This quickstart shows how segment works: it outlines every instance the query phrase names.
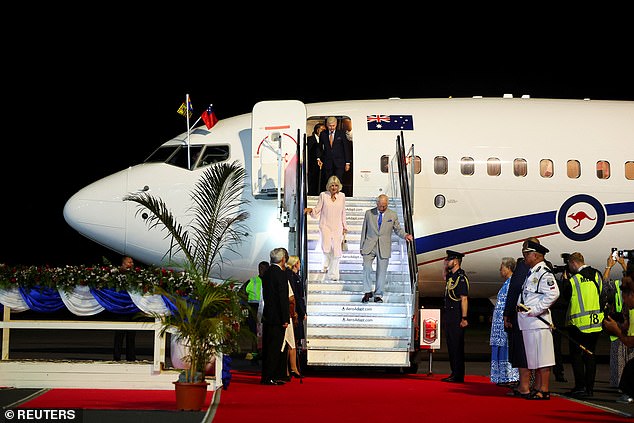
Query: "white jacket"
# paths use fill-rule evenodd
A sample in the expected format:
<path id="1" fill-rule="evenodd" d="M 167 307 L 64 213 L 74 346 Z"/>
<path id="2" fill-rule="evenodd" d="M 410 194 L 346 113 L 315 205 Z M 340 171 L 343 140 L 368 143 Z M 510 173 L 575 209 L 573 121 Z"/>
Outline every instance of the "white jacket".
<path id="1" fill-rule="evenodd" d="M 521 330 L 540 329 L 546 329 L 550 327 L 542 319 L 552 325 L 552 320 L 549 309 L 560 295 L 559 289 L 553 274 L 542 261 L 531 268 L 524 282 L 521 294 L 518 299 L 518 304 L 523 304 L 530 310 L 527 312 L 518 312 L 518 325 Z"/>

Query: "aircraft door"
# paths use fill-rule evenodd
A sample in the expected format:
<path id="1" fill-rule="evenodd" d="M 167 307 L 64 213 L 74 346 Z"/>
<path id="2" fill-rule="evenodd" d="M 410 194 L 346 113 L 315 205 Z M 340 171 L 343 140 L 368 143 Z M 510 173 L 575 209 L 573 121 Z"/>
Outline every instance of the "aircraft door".
<path id="1" fill-rule="evenodd" d="M 252 113 L 252 159 L 251 180 L 252 192 L 255 197 L 268 196 L 272 197 L 280 195 L 284 197 L 284 207 L 287 211 L 295 209 L 292 204 L 297 196 L 297 157 L 298 146 L 303 141 L 306 125 L 306 108 L 302 102 L 294 100 L 283 100 L 281 101 L 266 101 L 258 102 L 254 107 Z"/>

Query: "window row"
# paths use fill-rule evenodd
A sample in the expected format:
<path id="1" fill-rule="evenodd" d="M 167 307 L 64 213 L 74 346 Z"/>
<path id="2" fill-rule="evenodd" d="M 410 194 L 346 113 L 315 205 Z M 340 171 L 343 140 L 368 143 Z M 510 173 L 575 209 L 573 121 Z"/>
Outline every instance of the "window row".
<path id="1" fill-rule="evenodd" d="M 598 160 L 595 165 L 596 175 L 597 179 L 609 179 L 611 175 L 611 165 L 609 161 L 603 160 Z M 580 161 L 571 159 L 566 162 L 566 173 L 568 178 L 575 179 L 580 177 L 582 167 Z M 539 173 L 542 178 L 551 178 L 555 174 L 553 161 L 550 159 L 542 159 L 539 163 Z M 487 175 L 492 176 L 500 176 L 502 171 L 502 161 L 497 158 L 493 157 L 488 159 L 486 163 Z M 513 162 L 513 174 L 517 177 L 525 177 L 528 173 L 528 164 L 526 159 L 520 158 L 516 158 Z M 460 161 L 460 171 L 462 175 L 473 175 L 475 172 L 475 160 L 471 157 L 462 157 Z M 447 158 L 443 156 L 438 156 L 434 158 L 434 173 L 440 175 L 447 174 L 449 163 Z M 628 161 L 624 163 L 624 170 L 625 178 L 629 180 L 634 180 L 634 161 Z M 388 172 L 389 155 L 381 157 L 381 168 L 384 173 Z M 419 156 L 416 156 L 414 162 L 414 170 L 416 174 L 421 173 L 421 160 Z"/>

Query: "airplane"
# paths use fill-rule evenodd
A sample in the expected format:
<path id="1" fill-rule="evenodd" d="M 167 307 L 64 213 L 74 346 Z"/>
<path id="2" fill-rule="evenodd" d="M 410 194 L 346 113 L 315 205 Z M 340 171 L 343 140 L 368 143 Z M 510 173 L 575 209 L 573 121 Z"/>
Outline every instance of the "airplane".
<path id="1" fill-rule="evenodd" d="M 68 200 L 63 210 L 66 222 L 82 235 L 118 253 L 128 255 L 145 264 L 166 264 L 167 241 L 161 231 L 149 231 L 143 220 L 136 217 L 136 204 L 121 199 L 129 193 L 146 191 L 165 200 L 177 218 L 186 216 L 190 190 L 208 165 L 218 162 L 238 160 L 247 169 L 247 192 L 250 234 L 241 251 L 226 257 L 231 263 L 220 277 L 246 281 L 257 271 L 257 263 L 268 258 L 270 250 L 281 245 L 299 251 L 297 234 L 302 220 L 298 198 L 305 174 L 298 180 L 296 159 L 305 164 L 302 142 L 315 124 L 330 116 L 351 120 L 353 165 L 347 186 L 348 196 L 374 198 L 384 192 L 394 198 L 392 177 L 400 172 L 390 164 L 397 138 L 410 147 L 406 160 L 410 193 L 418 289 L 420 297 L 442 297 L 444 293 L 443 260 L 447 249 L 464 252 L 463 266 L 469 278 L 472 297 L 493 298 L 501 285 L 499 265 L 503 256 L 519 257 L 523 240 L 534 235 L 551 251 L 546 257 L 558 266 L 561 253 L 582 252 L 588 264 L 601 269 L 612 247 L 627 251 L 634 247 L 634 154 L 631 148 L 634 131 L 634 102 L 627 101 L 519 98 L 506 95 L 500 98 L 378 99 L 305 104 L 297 100 L 259 101 L 250 113 L 220 120 L 209 130 L 202 125 L 163 143 L 142 163 L 114 173 L 83 188 Z"/>

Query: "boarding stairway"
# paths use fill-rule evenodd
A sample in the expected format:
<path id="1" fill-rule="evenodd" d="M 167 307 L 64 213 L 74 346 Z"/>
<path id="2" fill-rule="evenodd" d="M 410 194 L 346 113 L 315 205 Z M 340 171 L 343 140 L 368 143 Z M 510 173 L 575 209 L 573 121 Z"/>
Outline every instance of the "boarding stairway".
<path id="1" fill-rule="evenodd" d="M 307 316 L 306 344 L 308 365 L 323 366 L 371 366 L 410 367 L 410 354 L 413 350 L 413 318 L 415 303 L 410 280 L 406 241 L 392 233 L 392 249 L 382 303 L 375 303 L 372 298 L 368 303 L 360 302 L 364 294 L 363 281 L 362 258 L 360 254 L 360 237 L 365 211 L 376 205 L 376 198 L 346 197 L 346 209 L 348 229 L 347 237 L 348 250 L 343 252 L 340 262 L 340 281 L 330 280 L 323 271 L 323 256 L 317 219 L 307 218 L 307 271 L 306 288 Z M 400 198 L 390 198 L 390 208 L 397 211 L 402 226 L 403 214 Z M 314 207 L 319 197 L 309 195 L 306 206 Z"/>

